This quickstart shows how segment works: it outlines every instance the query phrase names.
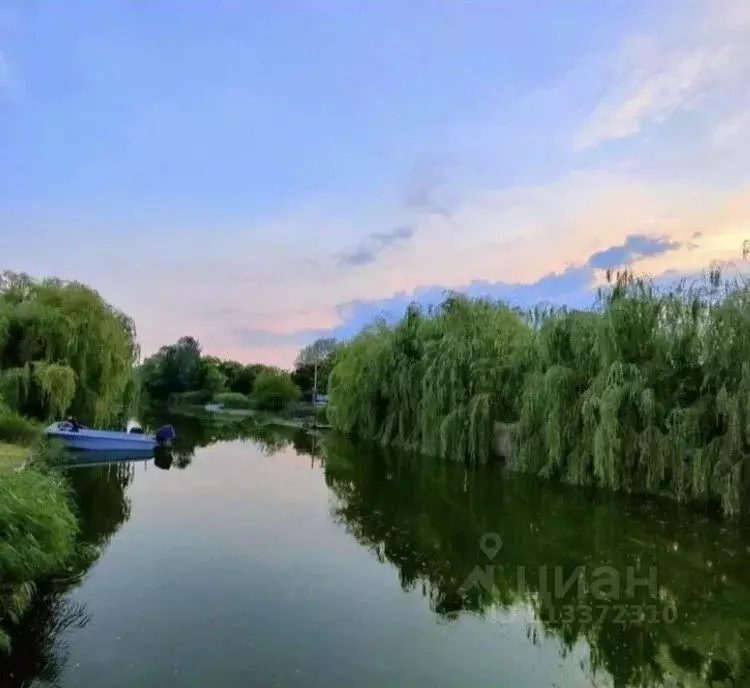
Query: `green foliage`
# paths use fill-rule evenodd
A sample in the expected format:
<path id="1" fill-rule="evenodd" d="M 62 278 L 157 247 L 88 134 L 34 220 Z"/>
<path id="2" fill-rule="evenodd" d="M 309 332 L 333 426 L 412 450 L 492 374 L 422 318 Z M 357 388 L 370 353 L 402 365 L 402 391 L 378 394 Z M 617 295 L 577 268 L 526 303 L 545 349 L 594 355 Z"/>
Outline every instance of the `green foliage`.
<path id="1" fill-rule="evenodd" d="M 324 407 L 317 407 L 314 412 L 316 421 L 318 424 L 325 425 L 329 424 L 328 414 L 327 407 L 323 406 Z"/>
<path id="2" fill-rule="evenodd" d="M 74 553 L 78 524 L 69 501 L 68 486 L 58 474 L 26 470 L 5 475 L 0 480 L 0 652 L 9 648 L 8 624 L 16 624 L 32 602 L 35 588 L 34 581 L 60 570 L 67 564 Z"/>
<path id="3" fill-rule="evenodd" d="M 254 381 L 257 376 L 266 366 L 257 364 L 244 365 L 235 361 L 229 361 L 223 360 L 218 362 L 219 369 L 226 377 L 226 390 L 248 396 L 251 394 Z"/>
<path id="4" fill-rule="evenodd" d="M 628 688 L 750 686 L 750 585 L 746 572 L 750 559 L 742 529 L 728 528 L 712 519 L 692 518 L 674 504 L 644 504 L 639 500 L 600 493 L 595 500 L 584 490 L 540 486 L 539 481 L 518 475 L 502 476 L 490 469 L 466 470 L 464 466 L 435 458 L 386 450 L 364 443 L 352 444 L 335 435 L 328 435 L 322 445 L 325 480 L 330 489 L 331 517 L 380 561 L 394 567 L 403 590 L 420 595 L 444 625 L 493 614 L 526 628 L 529 642 L 552 637 L 562 657 L 571 656 L 602 679 L 586 684 Z M 595 585 L 605 571 L 617 580 L 615 594 L 603 594 Z M 500 535 L 503 547 L 495 556 L 482 543 L 488 533 Z M 643 584 L 651 571 L 658 580 L 656 588 Z M 576 571 L 584 573 L 576 583 Z M 724 679 L 711 680 L 720 672 Z"/>
<path id="5" fill-rule="evenodd" d="M 719 504 L 725 514 L 734 515 L 746 510 L 749 484 L 750 407 L 750 293 L 742 283 L 724 283 L 712 272 L 702 284 L 681 284 L 660 292 L 649 282 L 626 272 L 613 276 L 609 287 L 601 292 L 595 311 L 583 314 L 560 311 L 547 314 L 535 335 L 533 368 L 525 381 L 519 415 L 518 450 L 512 465 L 515 469 L 578 484 L 595 485 L 617 490 L 663 494 L 682 502 L 693 501 Z"/>
<path id="6" fill-rule="evenodd" d="M 219 394 L 230 392 L 243 397 L 247 397 L 251 394 L 255 378 L 267 367 L 258 364 L 244 365 L 238 362 L 222 360 L 212 356 L 202 356 L 200 344 L 193 337 L 182 337 L 177 343 L 163 347 L 155 354 L 144 361 L 137 371 L 144 403 L 154 405 L 205 404 Z"/>
<path id="7" fill-rule="evenodd" d="M 221 370 L 217 363 L 204 357 L 200 362 L 198 367 L 196 383 L 197 388 L 205 391 L 212 396 L 224 390 L 226 386 L 227 378 Z"/>
<path id="8" fill-rule="evenodd" d="M 518 314 L 503 304 L 450 294 L 439 308 L 425 312 L 415 304 L 411 306 L 402 320 L 393 327 L 379 321 L 338 350 L 330 381 L 330 405 L 328 416 L 334 427 L 348 434 L 434 455 L 478 463 L 486 461 L 490 451 L 494 422 L 510 417 L 521 379 L 514 366 L 520 360 L 519 352 L 531 337 L 531 331 Z"/>
<path id="9" fill-rule="evenodd" d="M 76 372 L 68 366 L 54 363 L 36 362 L 33 369 L 34 380 L 41 391 L 43 402 L 48 411 L 48 415 L 50 419 L 62 417 L 73 401 L 76 389 Z"/>
<path id="10" fill-rule="evenodd" d="M 274 368 L 267 368 L 256 377 L 254 384 L 252 400 L 257 409 L 267 411 L 282 411 L 299 398 L 300 391 L 291 378 L 290 374 L 286 371 Z"/>
<path id="11" fill-rule="evenodd" d="M 138 375 L 143 392 L 148 400 L 152 402 L 166 401 L 173 395 L 177 395 L 198 389 L 198 379 L 201 363 L 201 351 L 200 344 L 192 337 L 187 336 L 180 338 L 176 344 L 164 346 L 155 354 L 145 360 L 138 370 Z"/>
<path id="12" fill-rule="evenodd" d="M 211 401 L 212 395 L 211 393 L 205 390 L 195 390 L 187 392 L 171 395 L 170 400 L 171 404 L 175 406 L 188 405 L 186 406 L 203 405 Z"/>
<path id="13" fill-rule="evenodd" d="M 295 383 L 300 389 L 305 399 L 312 400 L 313 389 L 315 386 L 319 395 L 327 392 L 330 373 L 334 364 L 336 353 L 339 347 L 337 340 L 333 338 L 321 338 L 301 350 L 297 357 L 292 378 Z M 316 383 L 316 367 L 317 369 L 317 386 Z"/>
<path id="14" fill-rule="evenodd" d="M 246 409 L 252 406 L 250 399 L 246 396 L 242 394 L 234 392 L 223 392 L 213 396 L 212 400 L 214 403 L 221 404 L 228 409 Z"/>
<path id="15" fill-rule="evenodd" d="M 39 435 L 40 431 L 40 426 L 34 422 L 9 409 L 3 403 L 0 398 L 0 441 L 16 444 L 29 445 L 35 441 Z"/>
<path id="16" fill-rule="evenodd" d="M 71 413 L 94 425 L 103 425 L 121 418 L 136 397 L 132 369 L 139 354 L 133 321 L 103 300 L 97 292 L 77 282 L 67 282 L 57 279 L 34 280 L 27 275 L 5 272 L 0 278 L 0 392 L 11 409 L 24 415 L 44 419 Z"/>
<path id="17" fill-rule="evenodd" d="M 12 470 L 21 466 L 28 456 L 30 449 L 26 446 L 8 443 L 0 440 L 0 475 L 5 471 Z"/>
<path id="18" fill-rule="evenodd" d="M 69 456 L 65 445 L 62 441 L 55 439 L 50 439 L 41 434 L 32 445 L 30 458 L 26 467 L 42 472 L 47 472 L 61 467 L 69 462 Z"/>
<path id="19" fill-rule="evenodd" d="M 478 463 L 488 460 L 497 423 L 511 423 L 514 442 L 510 468 L 550 479 L 617 490 L 665 495 L 682 502 L 717 503 L 728 516 L 746 511 L 750 493 L 750 290 L 742 281 L 727 282 L 714 270 L 701 283 L 680 283 L 667 290 L 657 290 L 650 281 L 625 272 L 613 275 L 591 310 L 537 309 L 522 316 L 500 303 L 449 295 L 439 308 L 426 312 L 414 305 L 394 327 L 378 321 L 338 350 L 331 377 L 329 418 L 336 429 L 352 435 L 452 459 Z"/>

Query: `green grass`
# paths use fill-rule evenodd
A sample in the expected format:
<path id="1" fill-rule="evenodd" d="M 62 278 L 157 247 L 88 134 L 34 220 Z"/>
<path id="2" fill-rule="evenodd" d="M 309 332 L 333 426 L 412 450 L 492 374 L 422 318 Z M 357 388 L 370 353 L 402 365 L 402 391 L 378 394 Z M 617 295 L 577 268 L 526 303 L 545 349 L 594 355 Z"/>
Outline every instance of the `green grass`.
<path id="1" fill-rule="evenodd" d="M 41 424 L 38 422 L 25 417 L 16 412 L 9 410 L 0 399 L 0 442 L 10 443 L 16 445 L 30 445 L 40 436 Z"/>
<path id="2" fill-rule="evenodd" d="M 234 392 L 223 392 L 216 394 L 213 398 L 212 403 L 223 404 L 226 409 L 248 409 L 252 407 L 251 400 L 246 396 L 242 394 Z"/>
<path id="3" fill-rule="evenodd" d="M 11 470 L 21 465 L 28 456 L 30 451 L 29 447 L 1 442 L 0 440 L 0 474 Z"/>
<path id="4" fill-rule="evenodd" d="M 71 504 L 68 484 L 56 471 L 42 472 L 35 470 L 25 470 L 19 472 L 11 471 L 0 478 L 0 598 L 0 655 L 10 650 L 12 631 L 32 602 L 36 587 L 34 583 L 65 568 L 75 554 L 75 547 L 79 526 Z"/>

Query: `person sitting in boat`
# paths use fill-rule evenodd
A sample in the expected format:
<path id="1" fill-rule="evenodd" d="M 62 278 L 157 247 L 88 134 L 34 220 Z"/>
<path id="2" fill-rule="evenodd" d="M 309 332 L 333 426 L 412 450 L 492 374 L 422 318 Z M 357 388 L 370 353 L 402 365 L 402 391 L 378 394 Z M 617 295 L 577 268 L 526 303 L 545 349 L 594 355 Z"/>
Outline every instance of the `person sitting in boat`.
<path id="1" fill-rule="evenodd" d="M 81 425 L 75 417 L 71 416 L 69 416 L 67 420 L 67 421 L 70 425 L 73 432 L 78 432 L 78 430 L 82 427 Z"/>

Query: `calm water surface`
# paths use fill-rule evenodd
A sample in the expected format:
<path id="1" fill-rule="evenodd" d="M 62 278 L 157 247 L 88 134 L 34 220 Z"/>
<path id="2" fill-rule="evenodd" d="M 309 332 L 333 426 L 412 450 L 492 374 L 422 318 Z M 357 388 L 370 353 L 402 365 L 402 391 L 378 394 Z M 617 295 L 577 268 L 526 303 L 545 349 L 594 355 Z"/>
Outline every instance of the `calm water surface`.
<path id="1" fill-rule="evenodd" d="M 226 441 L 179 454 L 172 465 L 147 463 L 74 469 L 71 473 L 89 541 L 109 544 L 79 585 L 62 595 L 48 594 L 28 623 L 14 659 L 0 674 L 8 686 L 57 685 L 73 688 L 164 686 L 310 686 L 314 687 L 437 686 L 750 686 L 750 539 L 745 532 L 692 513 L 547 487 L 490 471 L 470 473 L 426 459 L 357 448 L 335 438 L 313 449 L 307 437 L 266 436 L 254 439 Z M 653 584 L 627 589 L 628 575 L 647 580 L 651 566 Z"/>

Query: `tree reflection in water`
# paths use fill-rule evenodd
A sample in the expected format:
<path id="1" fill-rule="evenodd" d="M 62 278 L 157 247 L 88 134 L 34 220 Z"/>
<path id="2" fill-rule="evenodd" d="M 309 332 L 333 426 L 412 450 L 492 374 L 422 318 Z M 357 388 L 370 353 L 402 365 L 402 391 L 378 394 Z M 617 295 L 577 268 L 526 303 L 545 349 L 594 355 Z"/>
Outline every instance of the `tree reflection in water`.
<path id="1" fill-rule="evenodd" d="M 526 623 L 529 643 L 556 637 L 564 656 L 583 640 L 590 647 L 587 670 L 590 674 L 609 673 L 615 686 L 645 688 L 668 685 L 697 687 L 750 685 L 750 582 L 745 575 L 750 563 L 747 529 L 716 522 L 693 511 L 573 488 L 553 488 L 527 478 L 507 477 L 497 467 L 475 471 L 423 457 L 355 445 L 334 436 L 321 439 L 295 429 L 262 427 L 249 423 L 222 424 L 192 420 L 183 424 L 175 423 L 179 439 L 172 451 L 173 467 L 189 467 L 197 447 L 239 438 L 252 440 L 269 456 L 288 448 L 322 461 L 325 480 L 332 494 L 332 517 L 381 561 L 397 568 L 403 589 L 422 592 L 434 614 L 448 623 L 466 614 L 497 617 L 501 622 Z M 31 678 L 55 686 L 67 657 L 65 631 L 87 623 L 86 609 L 71 605 L 66 596 L 76 579 L 70 581 L 40 583 L 40 597 L 16 634 L 15 653 L 0 668 L 0 685 L 18 688 L 31 685 Z M 131 513 L 126 491 L 133 477 L 133 466 L 123 464 L 69 471 L 82 519 L 83 558 L 76 574 L 84 573 Z M 598 598 L 590 573 L 607 566 L 624 582 L 630 570 L 637 579 L 647 579 L 650 566 L 657 569 L 658 592 L 653 599 L 644 585 L 626 597 Z M 481 537 L 496 532 L 503 544 L 493 556 L 488 556 Z M 477 567 L 491 578 L 467 588 L 467 579 Z M 556 568 L 563 581 L 575 583 L 564 589 L 552 584 Z M 577 587 L 574 576 L 582 566 L 585 585 Z"/>
<path id="2" fill-rule="evenodd" d="M 70 483 L 81 521 L 79 541 L 79 556 L 72 570 L 63 579 L 36 581 L 37 593 L 31 609 L 14 630 L 12 638 L 12 653 L 0 663 L 0 685 L 15 688 L 25 688 L 31 685 L 59 686 L 59 677 L 67 661 L 68 653 L 65 639 L 66 631 L 85 626 L 90 619 L 85 606 L 68 600 L 68 594 L 98 558 L 115 533 L 130 516 L 130 505 L 126 492 L 134 477 L 134 466 L 128 462 L 107 465 L 67 469 L 66 474 Z"/>
<path id="3" fill-rule="evenodd" d="M 447 622 L 467 613 L 481 616 L 493 613 L 506 621 L 523 610 L 529 614 L 528 635 L 531 642 L 550 635 L 559 639 L 562 654 L 567 654 L 583 639 L 590 647 L 590 673 L 610 672 L 616 686 L 645 687 L 667 685 L 701 686 L 718 685 L 750 685 L 750 583 L 746 575 L 750 561 L 747 531 L 711 521 L 694 512 L 571 488 L 554 489 L 529 479 L 504 476 L 499 470 L 471 471 L 428 458 L 363 447 L 332 437 L 325 443 L 325 479 L 335 497 L 331 513 L 360 543 L 397 568 L 404 590 L 422 590 L 434 612 Z M 620 580 L 617 588 L 597 588 L 592 575 L 606 567 Z M 658 584 L 653 598 L 647 585 L 627 589 L 629 571 L 635 581 L 647 579 L 650 567 L 655 567 Z M 493 557 L 482 549 L 483 534 L 498 533 L 503 544 Z M 477 566 L 490 577 L 467 590 L 467 579 Z M 575 575 L 581 570 L 584 583 L 579 589 Z M 595 593 L 607 590 L 610 598 L 602 599 Z M 554 583 L 556 569 L 563 585 Z"/>

